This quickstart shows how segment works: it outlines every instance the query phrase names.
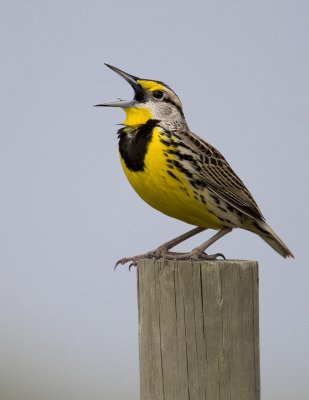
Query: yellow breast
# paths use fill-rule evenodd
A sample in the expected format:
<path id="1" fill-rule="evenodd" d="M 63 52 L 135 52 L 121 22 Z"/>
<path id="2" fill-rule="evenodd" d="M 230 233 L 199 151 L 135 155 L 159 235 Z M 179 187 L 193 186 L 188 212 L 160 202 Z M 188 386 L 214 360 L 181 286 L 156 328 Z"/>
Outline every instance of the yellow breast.
<path id="1" fill-rule="evenodd" d="M 166 154 L 167 146 L 160 141 L 161 137 L 161 129 L 157 127 L 153 129 L 152 138 L 148 146 L 144 161 L 144 170 L 135 172 L 128 169 L 122 157 L 120 155 L 121 164 L 128 179 L 134 189 L 142 199 L 154 208 L 171 217 L 181 220 L 190 224 L 206 228 L 219 229 L 223 226 L 220 220 L 207 210 L 205 202 L 205 193 L 199 192 L 193 189 L 184 174 L 174 167 L 169 167 L 168 158 L 173 160 L 174 154 Z"/>

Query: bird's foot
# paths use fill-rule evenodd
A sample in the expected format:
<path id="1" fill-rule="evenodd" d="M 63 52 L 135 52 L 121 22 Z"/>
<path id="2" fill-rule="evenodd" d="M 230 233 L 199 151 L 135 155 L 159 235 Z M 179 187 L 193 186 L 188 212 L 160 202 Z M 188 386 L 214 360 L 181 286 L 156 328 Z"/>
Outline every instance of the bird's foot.
<path id="1" fill-rule="evenodd" d="M 183 253 L 175 252 L 168 251 L 167 249 L 162 246 L 152 251 L 139 255 L 131 257 L 123 258 L 117 261 L 115 265 L 114 270 L 116 269 L 118 265 L 123 265 L 129 263 L 129 270 L 134 266 L 136 266 L 138 261 L 142 259 L 152 259 L 157 260 L 162 258 L 163 259 L 174 261 L 182 261 L 189 260 L 193 261 L 210 260 L 216 260 L 220 257 L 225 260 L 225 256 L 221 253 L 217 253 L 212 255 L 209 255 L 203 252 L 198 252 L 193 250 L 190 252 Z"/>
<path id="2" fill-rule="evenodd" d="M 124 265 L 130 262 L 129 267 L 130 271 L 131 267 L 136 266 L 138 261 L 142 259 L 152 259 L 156 260 L 162 258 L 164 258 L 166 254 L 170 253 L 167 249 L 162 246 L 161 246 L 156 249 L 140 255 L 129 257 L 123 258 L 117 261 L 114 267 L 114 271 L 118 266 L 119 265 Z"/>
<path id="3" fill-rule="evenodd" d="M 176 260 L 182 261 L 183 260 L 200 261 L 205 260 L 218 260 L 216 259 L 221 258 L 225 261 L 225 257 L 222 253 L 218 253 L 209 255 L 204 252 L 197 252 L 193 250 L 193 251 L 186 253 L 180 253 L 174 254 L 173 259 Z"/>

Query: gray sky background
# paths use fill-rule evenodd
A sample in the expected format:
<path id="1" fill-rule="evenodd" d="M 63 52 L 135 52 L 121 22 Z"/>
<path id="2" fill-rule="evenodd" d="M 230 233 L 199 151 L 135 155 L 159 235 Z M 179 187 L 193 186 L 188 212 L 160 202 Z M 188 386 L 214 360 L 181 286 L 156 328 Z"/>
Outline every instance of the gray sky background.
<path id="1" fill-rule="evenodd" d="M 284 260 L 256 236 L 244 231 L 235 231 L 212 247 L 214 252 L 221 251 L 229 258 L 256 259 L 260 262 L 260 311 L 262 400 L 306 400 L 309 392 L 308 243 L 308 69 L 308 1 L 136 1 L 1 1 L 0 24 L 1 61 L 0 96 L 1 107 L 0 156 L 1 191 L 0 202 L 0 400 L 137 399 L 139 390 L 137 332 L 136 273 L 123 268 L 113 273 L 114 262 L 121 257 L 146 251 L 187 230 L 189 226 L 160 214 L 141 201 L 130 187 L 121 169 L 117 153 L 116 124 L 124 120 L 121 110 L 92 108 L 99 102 L 132 97 L 132 88 L 102 64 L 107 62 L 138 76 L 161 80 L 169 84 L 181 98 L 189 126 L 221 151 L 252 192 L 268 221 L 295 254 L 295 260 Z M 186 250 L 208 237 L 207 232 L 182 247 Z"/>

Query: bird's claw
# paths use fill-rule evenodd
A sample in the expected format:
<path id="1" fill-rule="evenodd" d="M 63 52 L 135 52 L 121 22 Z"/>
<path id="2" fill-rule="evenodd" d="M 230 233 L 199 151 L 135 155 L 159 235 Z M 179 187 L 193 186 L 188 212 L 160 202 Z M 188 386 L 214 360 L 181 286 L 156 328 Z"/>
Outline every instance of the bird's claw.
<path id="1" fill-rule="evenodd" d="M 226 259 L 224 255 L 225 254 L 220 253 L 216 253 L 211 255 L 207 255 L 206 253 L 202 253 L 201 255 L 202 259 L 209 260 L 216 260 L 220 257 L 224 260 Z"/>
<path id="2" fill-rule="evenodd" d="M 136 262 L 131 262 L 128 268 L 129 271 L 131 271 L 131 269 L 134 265 L 136 268 L 137 264 Z"/>
<path id="3" fill-rule="evenodd" d="M 129 269 L 130 272 L 131 268 L 132 267 L 137 265 L 137 261 L 136 257 L 131 257 L 133 258 L 124 258 L 117 261 L 114 267 L 114 271 L 116 270 L 119 265 L 123 265 L 129 262 L 130 262 Z"/>
<path id="4" fill-rule="evenodd" d="M 130 272 L 132 267 L 136 267 L 138 260 L 143 259 L 152 259 L 157 260 L 161 258 L 164 259 L 173 261 L 182 260 L 182 261 L 189 260 L 193 261 L 212 260 L 216 260 L 220 257 L 225 261 L 225 257 L 222 253 L 218 253 L 211 255 L 204 253 L 195 253 L 194 251 L 186 253 L 182 253 L 166 251 L 161 251 L 155 250 L 144 254 L 136 256 L 131 257 L 123 258 L 117 261 L 114 267 L 115 271 L 119 264 L 123 265 L 130 262 L 130 263 L 128 268 Z"/>

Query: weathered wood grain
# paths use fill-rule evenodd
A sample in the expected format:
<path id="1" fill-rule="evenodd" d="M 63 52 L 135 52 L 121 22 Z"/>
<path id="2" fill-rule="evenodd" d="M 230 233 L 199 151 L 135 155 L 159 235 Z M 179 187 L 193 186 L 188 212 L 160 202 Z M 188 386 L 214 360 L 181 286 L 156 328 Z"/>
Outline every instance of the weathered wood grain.
<path id="1" fill-rule="evenodd" d="M 186 261 L 180 262 L 143 260 L 138 263 L 139 346 L 140 350 L 140 366 L 141 400 L 260 400 L 258 289 L 258 266 L 256 261 L 212 261 L 194 262 Z"/>

